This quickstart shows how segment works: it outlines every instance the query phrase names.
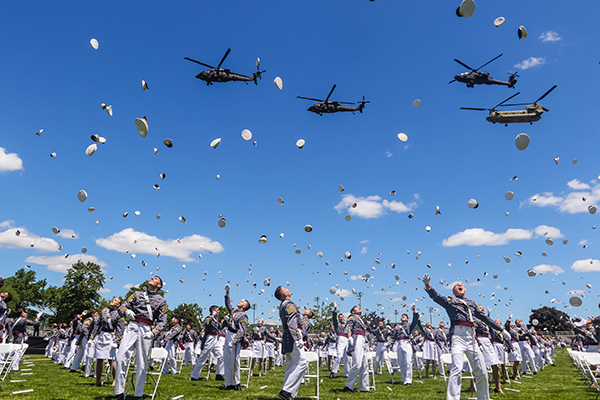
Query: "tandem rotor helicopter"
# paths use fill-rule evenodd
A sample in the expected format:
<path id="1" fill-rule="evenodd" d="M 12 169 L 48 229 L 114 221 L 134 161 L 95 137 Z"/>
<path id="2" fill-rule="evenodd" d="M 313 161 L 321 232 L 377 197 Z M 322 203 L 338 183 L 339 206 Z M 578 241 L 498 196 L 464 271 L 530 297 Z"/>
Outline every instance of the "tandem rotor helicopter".
<path id="1" fill-rule="evenodd" d="M 479 72 L 480 69 L 494 61 L 503 55 L 502 53 L 491 60 L 487 62 L 478 68 L 474 69 L 457 59 L 453 60 L 458 63 L 471 71 L 472 72 L 466 72 L 456 75 L 453 80 L 448 83 L 452 83 L 456 81 L 466 83 L 466 86 L 472 88 L 476 85 L 484 84 L 489 85 L 504 85 L 513 88 L 517 81 L 516 77 L 518 77 L 517 73 L 510 74 L 508 81 L 502 81 L 491 78 L 487 72 Z"/>
<path id="2" fill-rule="evenodd" d="M 532 123 L 541 119 L 542 113 L 549 110 L 543 107 L 539 102 L 557 87 L 557 85 L 554 86 L 532 103 L 524 103 L 504 104 L 509 100 L 521 93 L 519 92 L 511 96 L 490 109 L 481 108 L 461 107 L 462 110 L 490 111 L 486 120 L 493 123 L 504 123 L 506 127 L 510 123 Z M 526 105 L 525 110 L 499 111 L 497 109 L 498 107 L 507 106 L 520 106 L 522 105 Z"/>
<path id="3" fill-rule="evenodd" d="M 351 112 L 354 114 L 355 111 L 359 111 L 361 113 L 366 103 L 370 103 L 370 101 L 366 101 L 363 95 L 363 100 L 359 102 L 357 107 L 352 107 L 341 105 L 344 104 L 356 104 L 352 102 L 347 102 L 329 101 L 329 99 L 336 87 L 335 83 L 325 100 L 301 96 L 297 96 L 297 98 L 320 102 L 312 105 L 306 110 L 320 115 L 321 116 L 325 113 L 347 112 Z"/>
<path id="4" fill-rule="evenodd" d="M 260 60 L 258 57 L 255 64 L 257 68 L 257 72 L 253 73 L 251 77 L 231 72 L 229 69 L 221 69 L 221 66 L 232 49 L 229 48 L 217 66 L 215 67 L 187 57 L 183 58 L 206 67 L 211 68 L 211 70 L 205 70 L 196 75 L 196 78 L 207 82 L 207 85 L 211 85 L 216 82 L 243 81 L 247 83 L 252 81 L 257 85 L 257 79 L 260 78 L 262 73 L 267 72 L 264 70 L 260 70 Z"/>

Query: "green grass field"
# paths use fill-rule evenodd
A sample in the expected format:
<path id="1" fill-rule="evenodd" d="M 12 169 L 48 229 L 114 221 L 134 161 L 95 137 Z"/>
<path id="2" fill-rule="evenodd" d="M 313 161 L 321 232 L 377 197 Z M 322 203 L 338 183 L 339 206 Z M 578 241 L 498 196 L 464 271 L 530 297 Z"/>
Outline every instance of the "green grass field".
<path id="1" fill-rule="evenodd" d="M 0 394 L 0 398 L 71 400 L 83 399 L 106 400 L 112 398 L 112 386 L 94 387 L 94 378 L 83 378 L 83 374 L 69 373 L 41 355 L 30 355 L 24 361 L 32 361 L 34 366 L 21 366 L 32 371 L 14 371 L 6 381 L 1 383 L 3 390 Z M 587 382 L 572 363 L 566 351 L 559 351 L 556 358 L 556 367 L 549 367 L 531 378 L 522 378 L 522 384 L 514 383 L 505 387 L 520 390 L 520 393 L 508 391 L 503 395 L 491 392 L 492 399 L 525 399 L 529 400 L 546 399 L 575 399 L 579 400 L 594 399 L 597 391 L 588 388 Z M 163 375 L 160 385 L 159 399 L 170 399 L 176 396 L 184 395 L 183 399 L 276 399 L 282 385 L 283 371 L 280 367 L 262 377 L 251 377 L 250 388 L 239 392 L 220 390 L 223 386 L 222 382 L 215 381 L 212 373 L 210 381 L 189 382 L 191 367 L 184 367 L 180 375 Z M 349 394 L 340 392 L 346 381 L 342 378 L 329 380 L 327 371 L 322 369 L 321 397 L 326 400 L 367 399 L 415 399 L 445 399 L 445 384 L 443 379 L 419 379 L 415 372 L 413 386 L 405 386 L 398 384 L 392 385 L 388 374 L 376 375 L 376 393 L 359 393 Z M 301 387 L 299 396 L 314 394 L 315 384 Z M 10 396 L 11 392 L 34 388 L 34 392 Z M 26 379 L 25 382 L 11 383 L 9 379 L 16 380 Z M 469 397 L 470 393 L 466 391 L 462 393 L 465 399 Z M 463 382 L 463 389 L 467 389 L 469 385 Z M 20 375 L 23 373 L 34 373 L 31 375 Z"/>

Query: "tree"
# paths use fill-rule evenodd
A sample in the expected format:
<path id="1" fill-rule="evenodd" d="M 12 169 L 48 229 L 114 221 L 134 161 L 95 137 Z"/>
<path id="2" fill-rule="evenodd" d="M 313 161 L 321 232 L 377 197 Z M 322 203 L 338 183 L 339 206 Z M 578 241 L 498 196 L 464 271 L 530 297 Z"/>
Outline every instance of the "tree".
<path id="1" fill-rule="evenodd" d="M 168 327 L 172 326 L 171 318 L 178 318 L 183 328 L 188 324 L 194 329 L 200 328 L 200 324 L 197 318 L 198 316 L 202 321 L 202 308 L 198 304 L 194 303 L 190 304 L 183 303 L 178 305 L 175 309 L 168 311 Z"/>
<path id="2" fill-rule="evenodd" d="M 533 309 L 529 318 L 529 325 L 534 327 L 540 333 L 544 333 L 544 331 L 556 332 L 557 331 L 568 331 L 572 330 L 572 326 L 569 325 L 569 315 L 555 308 L 546 306 L 538 309 Z M 532 324 L 534 319 L 538 321 L 537 325 Z"/>
<path id="3" fill-rule="evenodd" d="M 317 303 L 313 307 L 313 312 L 314 314 L 311 323 L 311 332 L 314 333 L 325 331 L 323 332 L 328 332 L 331 330 L 332 320 L 333 302 L 327 305 L 319 302 L 320 298 L 316 297 Z"/>
<path id="4" fill-rule="evenodd" d="M 77 314 L 90 309 L 97 307 L 101 298 L 99 291 L 104 286 L 105 278 L 99 265 L 91 262 L 84 263 L 79 261 L 69 268 L 65 277 L 63 286 L 58 289 L 56 307 L 56 320 L 64 322 L 70 320 Z"/>
<path id="5" fill-rule="evenodd" d="M 12 302 L 10 305 L 11 309 L 16 310 L 22 307 L 26 312 L 32 307 L 43 307 L 45 304 L 45 299 L 44 292 L 47 283 L 45 279 L 37 281 L 36 276 L 36 272 L 32 270 L 27 270 L 23 268 L 17 270 L 14 275 L 5 279 L 5 284 L 3 290 L 12 294 L 13 298 Z"/>

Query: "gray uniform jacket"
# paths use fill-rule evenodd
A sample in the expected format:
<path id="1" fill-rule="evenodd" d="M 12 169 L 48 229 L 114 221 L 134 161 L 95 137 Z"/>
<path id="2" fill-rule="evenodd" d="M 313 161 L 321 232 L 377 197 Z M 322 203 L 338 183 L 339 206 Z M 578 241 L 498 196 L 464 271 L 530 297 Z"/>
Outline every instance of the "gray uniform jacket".
<path id="1" fill-rule="evenodd" d="M 95 328 L 96 336 L 100 331 L 111 332 L 116 332 L 119 322 L 122 318 L 119 313 L 117 308 L 113 309 L 104 309 L 100 314 L 97 326 L 96 330 Z"/>
<path id="2" fill-rule="evenodd" d="M 502 331 L 502 327 L 494 322 L 493 320 L 484 313 L 477 310 L 476 304 L 473 300 L 466 298 L 459 298 L 455 296 L 442 296 L 433 288 L 426 290 L 431 299 L 445 309 L 451 322 L 451 327 L 449 333 L 449 337 L 450 341 L 454 332 L 454 326 L 457 324 L 463 324 L 474 323 L 474 318 L 477 318 L 492 329 Z"/>
<path id="3" fill-rule="evenodd" d="M 405 339 L 410 339 L 412 333 L 417 327 L 419 319 L 419 315 L 415 312 L 412 319 L 411 323 L 407 322 L 400 322 L 394 329 L 390 337 L 390 346 L 394 344 L 397 341 Z"/>
<path id="4" fill-rule="evenodd" d="M 228 295 L 225 295 L 225 304 L 230 313 L 229 324 L 228 328 L 230 332 L 234 333 L 233 338 L 233 343 L 237 343 L 241 342 L 244 338 L 246 333 L 247 328 L 248 320 L 247 316 L 244 310 L 238 308 L 234 309 L 231 303 L 231 301 Z"/>
<path id="5" fill-rule="evenodd" d="M 378 343 L 387 343 L 390 335 L 391 333 L 390 329 L 386 328 L 380 328 L 378 327 L 375 329 L 369 331 L 373 334 L 374 338 L 375 336 L 375 341 Z"/>
<path id="6" fill-rule="evenodd" d="M 350 332 L 353 338 L 359 335 L 365 336 L 367 331 L 366 327 L 363 320 L 361 315 L 356 314 L 350 314 L 347 320 L 346 325 L 347 328 Z"/>
<path id="7" fill-rule="evenodd" d="M 190 342 L 192 343 L 196 343 L 197 339 L 197 335 L 195 331 L 192 329 L 187 330 L 187 328 L 183 333 L 183 342 L 186 343 Z"/>
<path id="8" fill-rule="evenodd" d="M 181 332 L 181 327 L 179 324 L 175 324 L 166 335 L 165 338 L 165 340 L 169 340 L 176 341 L 178 338 Z"/>
<path id="9" fill-rule="evenodd" d="M 293 351 L 293 346 L 294 342 L 302 341 L 301 316 L 296 305 L 290 298 L 282 302 L 279 307 L 279 313 L 283 328 L 282 353 L 283 354 L 289 353 Z"/>
<path id="10" fill-rule="evenodd" d="M 150 322 L 153 326 L 152 333 L 156 336 L 163 330 L 167 322 L 167 312 L 168 308 L 166 300 L 161 295 L 156 292 L 146 291 L 147 292 L 135 291 L 119 308 L 120 315 L 123 315 L 126 308 L 134 312 L 137 321 L 145 323 Z M 149 311 L 146 302 L 146 295 L 147 295 L 151 311 L 153 315 L 149 315 Z"/>
<path id="11" fill-rule="evenodd" d="M 4 324 L 4 322 L 8 314 L 8 309 L 6 303 L 2 300 L 0 300 L 0 324 Z"/>

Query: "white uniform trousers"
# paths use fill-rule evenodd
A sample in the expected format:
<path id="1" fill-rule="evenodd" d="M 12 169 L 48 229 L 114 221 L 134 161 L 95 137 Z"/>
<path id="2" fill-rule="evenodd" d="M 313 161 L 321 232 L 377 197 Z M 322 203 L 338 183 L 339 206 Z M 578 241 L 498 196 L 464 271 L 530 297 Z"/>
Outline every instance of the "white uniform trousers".
<path id="1" fill-rule="evenodd" d="M 184 355 L 184 366 L 187 366 L 191 364 L 194 364 L 195 360 L 194 351 L 194 342 L 185 342 L 184 345 L 185 352 Z"/>
<path id="2" fill-rule="evenodd" d="M 286 367 L 284 375 L 283 387 L 282 390 L 290 393 L 292 398 L 295 398 L 299 390 L 299 388 L 303 380 L 308 367 L 308 364 L 305 357 L 305 353 L 304 349 L 301 350 L 297 348 L 296 343 L 294 343 L 292 353 L 285 353 Z"/>
<path id="3" fill-rule="evenodd" d="M 53 354 L 53 359 L 54 363 L 58 363 L 58 360 L 66 344 L 66 339 L 59 339 L 57 347 Z"/>
<path id="4" fill-rule="evenodd" d="M 177 365 L 175 359 L 175 354 L 177 350 L 177 344 L 172 340 L 168 340 L 166 344 L 165 348 L 168 354 L 162 373 L 165 374 L 169 373 L 174 374 L 178 374 Z"/>
<path id="5" fill-rule="evenodd" d="M 470 364 L 475 383 L 478 400 L 489 400 L 489 387 L 486 367 L 483 356 L 475 338 L 475 329 L 471 327 L 460 325 L 454 326 L 454 333 L 451 339 L 451 348 L 452 362 L 447 390 L 447 400 L 460 400 L 462 375 L 465 353 Z"/>
<path id="6" fill-rule="evenodd" d="M 92 363 L 94 359 L 95 340 L 88 340 L 87 344 L 86 345 L 84 361 L 85 368 L 84 377 L 88 377 L 91 376 L 92 372 Z"/>
<path id="7" fill-rule="evenodd" d="M 68 369 L 69 369 L 72 363 L 77 350 L 77 347 L 76 342 L 78 338 L 78 335 L 71 340 L 69 347 L 69 352 L 68 352 L 64 363 L 64 367 Z"/>
<path id="8" fill-rule="evenodd" d="M 87 338 L 84 336 L 85 337 L 81 338 L 81 343 L 77 346 L 76 353 L 73 360 L 71 364 L 71 369 L 72 371 L 76 371 L 79 367 L 80 363 L 84 356 L 87 343 Z"/>
<path id="9" fill-rule="evenodd" d="M 412 366 L 413 350 L 409 339 L 402 339 L 397 342 L 397 355 L 398 365 L 400 368 L 403 379 L 403 384 L 412 384 Z"/>
<path id="10" fill-rule="evenodd" d="M 539 346 L 533 344 L 532 349 L 533 353 L 534 353 L 536 365 L 539 370 L 543 371 L 544 369 L 544 360 Z"/>
<path id="11" fill-rule="evenodd" d="M 136 375 L 134 396 L 139 398 L 143 396 L 145 382 L 152 342 L 151 340 L 142 338 L 145 333 L 151 332 L 151 326 L 140 322 L 130 321 L 125 330 L 118 349 L 116 359 L 117 368 L 116 369 L 116 376 L 114 393 L 117 395 L 124 393 L 130 357 L 135 352 Z"/>
<path id="12" fill-rule="evenodd" d="M 52 358 L 53 350 L 52 352 L 55 342 L 55 340 L 51 338 L 50 338 L 48 342 L 48 344 L 45 349 L 45 357 L 48 358 Z"/>
<path id="13" fill-rule="evenodd" d="M 278 342 L 277 347 L 277 354 L 275 362 L 275 366 L 283 366 L 284 358 L 284 357 L 282 353 L 282 347 L 280 342 Z"/>
<path id="14" fill-rule="evenodd" d="M 62 347 L 61 348 L 60 353 L 58 357 L 58 364 L 63 364 L 64 366 L 65 361 L 70 350 L 69 341 L 68 339 L 65 339 Z"/>
<path id="15" fill-rule="evenodd" d="M 225 340 L 225 336 L 219 335 L 217 343 L 213 350 L 213 364 L 216 364 L 216 375 L 224 375 L 224 359 L 223 352 Z"/>
<path id="16" fill-rule="evenodd" d="M 337 353 L 333 363 L 332 372 L 334 375 L 338 373 L 342 359 L 343 359 L 344 363 L 344 376 L 348 376 L 350 367 L 350 362 L 348 357 L 346 351 L 348 347 L 348 338 L 344 336 L 337 336 L 338 341 L 337 342 Z"/>
<path id="17" fill-rule="evenodd" d="M 233 338 L 234 334 L 228 330 L 226 336 L 223 350 L 224 356 L 224 381 L 225 387 L 234 386 L 240 384 L 240 363 L 239 354 L 241 346 L 239 342 L 233 345 Z"/>
<path id="18" fill-rule="evenodd" d="M 367 355 L 368 349 L 364 335 L 356 335 L 354 338 L 354 351 L 352 355 L 352 366 L 350 369 L 346 383 L 346 387 L 353 389 L 355 382 L 358 377 L 358 389 L 361 391 L 369 391 L 369 385 L 368 364 Z"/>
<path id="19" fill-rule="evenodd" d="M 200 354 L 196 360 L 193 369 L 191 373 L 191 379 L 198 379 L 202 371 L 204 365 L 207 361 L 211 353 L 212 353 L 218 342 L 218 336 L 208 335 L 206 340 L 204 344 L 204 349 L 200 353 Z"/>
<path id="20" fill-rule="evenodd" d="M 521 366 L 522 373 L 525 373 L 527 370 L 527 366 L 526 361 L 529 360 L 530 367 L 533 373 L 537 373 L 537 368 L 535 362 L 535 356 L 528 341 L 519 341 L 519 346 L 523 360 Z"/>
<path id="21" fill-rule="evenodd" d="M 379 342 L 378 341 L 376 349 L 375 366 L 375 370 L 378 371 L 380 366 L 384 363 L 387 367 L 389 373 L 392 370 L 390 361 L 388 357 L 388 350 L 386 344 L 387 343 Z"/>

